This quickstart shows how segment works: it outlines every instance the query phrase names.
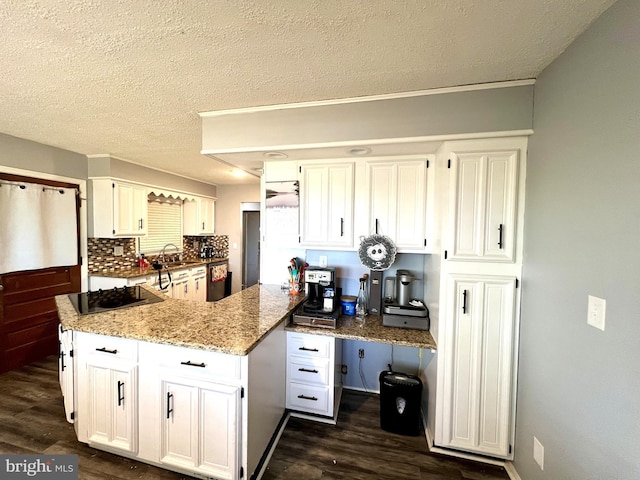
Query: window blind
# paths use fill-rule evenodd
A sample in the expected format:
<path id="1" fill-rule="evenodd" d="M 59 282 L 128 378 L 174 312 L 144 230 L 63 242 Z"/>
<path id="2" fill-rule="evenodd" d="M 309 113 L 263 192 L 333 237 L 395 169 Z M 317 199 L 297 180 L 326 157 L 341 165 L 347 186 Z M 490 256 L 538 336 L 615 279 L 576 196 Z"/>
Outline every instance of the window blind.
<path id="1" fill-rule="evenodd" d="M 140 237 L 139 252 L 146 255 L 159 253 L 166 244 L 173 243 L 182 251 L 182 201 L 163 197 L 149 196 L 148 209 L 148 227 L 146 236 Z M 169 253 L 175 253 L 175 248 L 168 249 Z"/>

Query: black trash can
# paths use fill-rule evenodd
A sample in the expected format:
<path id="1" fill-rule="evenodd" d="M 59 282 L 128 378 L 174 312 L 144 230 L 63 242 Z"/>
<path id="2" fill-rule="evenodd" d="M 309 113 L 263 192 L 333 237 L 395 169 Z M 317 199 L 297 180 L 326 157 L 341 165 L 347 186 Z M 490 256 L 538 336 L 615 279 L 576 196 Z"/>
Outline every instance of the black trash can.
<path id="1" fill-rule="evenodd" d="M 422 389 L 422 382 L 419 376 L 390 371 L 382 371 L 379 377 L 380 385 L 380 425 L 382 429 L 396 434 L 416 436 L 420 434 L 420 412 Z"/>

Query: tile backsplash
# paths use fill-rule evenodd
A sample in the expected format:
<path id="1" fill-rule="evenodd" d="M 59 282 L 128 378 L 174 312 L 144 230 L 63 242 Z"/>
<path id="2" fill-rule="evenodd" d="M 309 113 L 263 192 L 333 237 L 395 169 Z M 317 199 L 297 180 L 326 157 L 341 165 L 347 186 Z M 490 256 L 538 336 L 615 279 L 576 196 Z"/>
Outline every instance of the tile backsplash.
<path id="1" fill-rule="evenodd" d="M 88 238 L 88 269 L 89 275 L 93 272 L 100 272 L 125 270 L 137 265 L 136 244 L 136 240 L 132 238 L 111 239 L 105 238 Z M 123 247 L 123 256 L 114 256 L 114 247 Z"/>
<path id="2" fill-rule="evenodd" d="M 88 238 L 88 269 L 89 275 L 93 272 L 115 272 L 137 267 L 136 238 L 111 239 L 107 238 Z M 199 258 L 200 248 L 204 246 L 213 248 L 213 257 L 218 258 L 229 258 L 229 235 L 215 235 L 211 236 L 183 236 L 183 260 L 195 260 Z M 114 255 L 115 247 L 122 247 L 123 254 L 119 256 Z M 152 261 L 154 257 L 148 259 Z"/>

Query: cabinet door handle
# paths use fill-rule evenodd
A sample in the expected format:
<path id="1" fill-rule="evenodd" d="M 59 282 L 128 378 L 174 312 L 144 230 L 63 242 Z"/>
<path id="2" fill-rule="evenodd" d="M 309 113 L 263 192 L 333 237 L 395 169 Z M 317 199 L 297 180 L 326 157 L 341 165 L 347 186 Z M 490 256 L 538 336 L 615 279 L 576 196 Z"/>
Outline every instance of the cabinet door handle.
<path id="1" fill-rule="evenodd" d="M 200 363 L 194 363 L 190 361 L 185 361 L 187 362 L 181 362 L 181 365 L 192 366 L 200 367 L 202 368 L 206 367 L 206 364 L 204 362 Z"/>
<path id="2" fill-rule="evenodd" d="M 503 224 L 500 224 L 498 228 L 499 232 L 499 238 L 498 245 L 499 249 L 503 249 Z"/>
<path id="3" fill-rule="evenodd" d="M 142 230 L 143 228 L 143 219 L 141 219 L 143 218 L 139 219 L 139 230 Z"/>
<path id="4" fill-rule="evenodd" d="M 174 395 L 170 393 L 172 392 L 167 392 L 167 404 L 166 417 L 168 420 L 171 416 L 171 413 L 173 413 L 173 404 L 172 400 Z"/>
<path id="5" fill-rule="evenodd" d="M 318 400 L 318 398 L 313 396 L 306 396 L 302 394 L 298 395 L 298 398 L 301 399 L 316 401 Z"/>
<path id="6" fill-rule="evenodd" d="M 377 217 L 375 220 L 375 233 L 378 234 L 379 234 L 379 220 Z"/>
<path id="7" fill-rule="evenodd" d="M 64 359 L 65 355 L 64 351 L 61 350 L 60 352 L 61 366 L 61 371 L 64 372 L 65 368 L 65 363 Z"/>
<path id="8" fill-rule="evenodd" d="M 298 371 L 310 373 L 318 373 L 318 370 L 314 369 L 299 368 Z"/>
<path id="9" fill-rule="evenodd" d="M 467 313 L 467 289 L 463 290 L 463 298 L 462 313 L 465 314 Z"/>
<path id="10" fill-rule="evenodd" d="M 118 406 L 121 406 L 124 402 L 124 382 L 118 381 L 117 387 L 118 389 Z"/>
<path id="11" fill-rule="evenodd" d="M 118 350 L 117 349 L 111 350 L 110 350 L 105 347 L 101 347 L 103 348 L 97 348 L 94 350 L 99 351 L 105 353 L 113 354 L 117 354 Z"/>
<path id="12" fill-rule="evenodd" d="M 340 227 L 341 234 L 340 235 L 341 237 L 344 236 L 344 218 L 341 218 Z"/>
<path id="13" fill-rule="evenodd" d="M 202 222 L 202 229 L 204 232 L 205 228 L 205 222 Z"/>
<path id="14" fill-rule="evenodd" d="M 319 350 L 315 348 L 299 347 L 299 350 L 304 351 L 315 352 L 319 352 Z"/>

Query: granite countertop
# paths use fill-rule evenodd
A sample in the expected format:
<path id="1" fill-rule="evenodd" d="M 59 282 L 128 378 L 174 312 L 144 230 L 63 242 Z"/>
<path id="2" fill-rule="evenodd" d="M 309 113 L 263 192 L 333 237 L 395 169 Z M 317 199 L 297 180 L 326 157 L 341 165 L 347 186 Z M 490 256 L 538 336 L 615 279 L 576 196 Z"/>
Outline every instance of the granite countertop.
<path id="1" fill-rule="evenodd" d="M 63 329 L 186 347 L 220 352 L 235 355 L 247 355 L 264 337 L 284 320 L 288 320 L 291 312 L 305 299 L 304 295 L 291 296 L 276 285 L 256 285 L 216 302 L 202 302 L 165 298 L 163 302 L 125 308 L 87 315 L 78 315 L 67 295 L 55 296 L 60 320 Z M 149 287 L 142 287 L 157 295 L 163 295 Z"/>
<path id="2" fill-rule="evenodd" d="M 382 325 L 382 317 L 377 315 L 367 315 L 364 325 L 357 324 L 354 317 L 342 315 L 339 319 L 336 329 L 332 329 L 297 325 L 290 323 L 284 328 L 288 331 L 291 331 L 328 336 L 332 336 L 338 338 L 389 344 L 428 349 L 437 349 L 436 344 L 430 332 L 421 330 L 392 327 L 387 327 Z"/>
<path id="3" fill-rule="evenodd" d="M 157 271 L 150 266 L 146 268 L 132 267 L 130 268 L 111 271 L 105 271 L 89 272 L 89 276 L 113 278 L 122 278 L 126 279 L 131 278 L 141 277 L 149 275 L 157 275 Z M 162 270 L 176 271 L 208 264 L 226 261 L 229 259 L 227 258 L 209 258 L 205 259 L 189 260 L 181 264 L 177 263 L 171 264 Z"/>

